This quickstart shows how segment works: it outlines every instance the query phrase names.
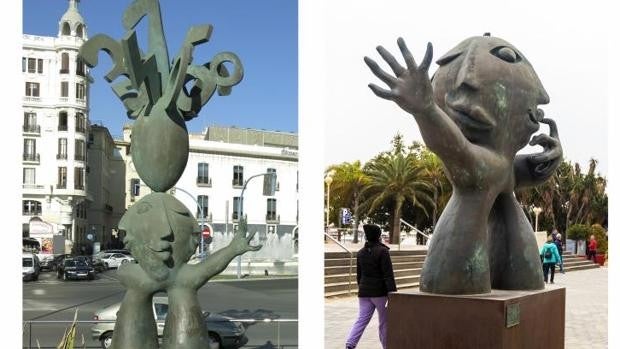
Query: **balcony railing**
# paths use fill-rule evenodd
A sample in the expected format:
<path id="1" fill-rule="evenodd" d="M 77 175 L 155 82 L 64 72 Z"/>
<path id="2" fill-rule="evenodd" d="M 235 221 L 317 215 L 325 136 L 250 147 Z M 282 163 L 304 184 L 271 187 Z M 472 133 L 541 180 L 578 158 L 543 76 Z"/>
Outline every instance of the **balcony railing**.
<path id="1" fill-rule="evenodd" d="M 65 124 L 61 124 L 59 125 L 58 126 L 58 131 L 66 131 L 68 130 L 68 126 Z"/>
<path id="2" fill-rule="evenodd" d="M 233 188 L 242 188 L 243 186 L 243 182 L 242 180 L 234 179 L 233 178 L 232 183 Z"/>
<path id="3" fill-rule="evenodd" d="M 56 185 L 56 189 L 66 189 L 66 183 L 59 183 Z"/>
<path id="4" fill-rule="evenodd" d="M 61 74 L 69 74 L 69 69 L 60 69 L 59 72 Z"/>
<path id="5" fill-rule="evenodd" d="M 37 154 L 24 153 L 26 154 L 23 154 L 23 161 L 34 162 L 39 162 L 40 160 L 40 156 L 37 152 Z"/>
<path id="6" fill-rule="evenodd" d="M 40 215 L 42 214 L 42 210 L 40 209 L 36 210 L 31 210 L 23 211 L 22 214 L 25 215 L 29 216 L 36 215 Z"/>
<path id="7" fill-rule="evenodd" d="M 59 153 L 61 154 L 57 154 L 56 157 L 59 160 L 66 160 L 67 158 L 67 153 Z"/>
<path id="8" fill-rule="evenodd" d="M 59 100 L 59 102 L 63 103 L 67 103 L 68 101 L 68 97 L 60 97 Z"/>
<path id="9" fill-rule="evenodd" d="M 23 132 L 28 133 L 33 133 L 40 134 L 40 125 L 32 124 L 27 124 L 23 125 Z"/>
<path id="10" fill-rule="evenodd" d="M 85 133 L 86 131 L 86 127 L 84 126 L 76 126 L 75 130 L 76 132 Z"/>
<path id="11" fill-rule="evenodd" d="M 86 160 L 86 156 L 82 154 L 75 154 L 74 159 L 78 161 L 84 161 Z"/>
<path id="12" fill-rule="evenodd" d="M 41 102 L 41 98 L 37 96 L 25 96 L 24 98 L 23 96 L 23 101 L 28 102 Z"/>
<path id="13" fill-rule="evenodd" d="M 79 190 L 84 190 L 84 184 L 75 183 L 74 185 L 74 189 Z"/>
<path id="14" fill-rule="evenodd" d="M 25 183 L 27 184 L 23 184 L 23 189 L 43 189 L 46 187 L 43 185 L 31 184 Z"/>
<path id="15" fill-rule="evenodd" d="M 212 182 L 211 178 L 202 176 L 198 176 L 196 180 L 196 184 L 200 187 L 210 187 L 212 186 Z"/>
<path id="16" fill-rule="evenodd" d="M 270 213 L 266 214 L 266 222 L 272 224 L 279 224 L 280 220 L 280 215 L 272 214 L 268 214 Z"/>

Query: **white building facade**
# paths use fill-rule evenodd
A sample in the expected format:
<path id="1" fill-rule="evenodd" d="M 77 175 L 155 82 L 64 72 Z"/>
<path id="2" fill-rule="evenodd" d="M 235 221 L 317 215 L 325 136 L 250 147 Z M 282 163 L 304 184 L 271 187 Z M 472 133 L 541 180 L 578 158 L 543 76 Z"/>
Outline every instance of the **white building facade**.
<path id="1" fill-rule="evenodd" d="M 22 196 L 23 216 L 23 236 L 30 236 L 30 221 L 44 221 L 53 233 L 60 233 L 73 242 L 83 239 L 87 230 L 87 194 L 86 171 L 89 103 L 88 98 L 89 85 L 87 68 L 77 57 L 80 46 L 87 40 L 86 25 L 77 8 L 77 0 L 69 0 L 69 7 L 60 20 L 57 37 L 49 37 L 24 34 L 22 50 L 22 73 L 24 86 L 23 109 L 23 192 Z"/>
<path id="2" fill-rule="evenodd" d="M 249 231 L 256 231 L 262 239 L 269 233 L 276 233 L 280 236 L 293 233 L 298 221 L 298 140 L 296 134 L 271 131 L 212 126 L 199 134 L 190 134 L 190 150 L 187 165 L 184 172 L 171 193 L 187 206 L 200 223 L 202 221 L 200 205 L 204 214 L 204 221 L 212 227 L 214 232 L 232 232 L 236 230 L 238 221 L 238 204 L 244 184 L 248 181 L 244 194 L 242 211 L 247 218 Z M 117 147 L 126 164 L 126 200 L 128 207 L 152 191 L 140 179 L 131 161 L 130 126 L 125 126 L 124 139 L 115 141 Z M 276 172 L 276 190 L 273 196 L 263 196 L 263 175 L 247 181 L 251 176 Z"/>

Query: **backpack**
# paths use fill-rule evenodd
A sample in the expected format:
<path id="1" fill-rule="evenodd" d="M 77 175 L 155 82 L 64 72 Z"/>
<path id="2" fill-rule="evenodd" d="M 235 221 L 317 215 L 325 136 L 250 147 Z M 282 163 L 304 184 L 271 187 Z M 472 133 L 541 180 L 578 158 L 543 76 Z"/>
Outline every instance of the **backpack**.
<path id="1" fill-rule="evenodd" d="M 550 248 L 548 247 L 546 247 L 544 254 L 544 258 L 547 259 L 553 258 L 552 257 L 552 253 Z"/>

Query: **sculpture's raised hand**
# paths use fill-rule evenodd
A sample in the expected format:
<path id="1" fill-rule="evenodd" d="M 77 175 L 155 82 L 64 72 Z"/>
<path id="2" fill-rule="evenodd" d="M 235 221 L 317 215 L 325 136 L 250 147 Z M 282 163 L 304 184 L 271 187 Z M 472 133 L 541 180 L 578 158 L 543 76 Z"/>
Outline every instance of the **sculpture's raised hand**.
<path id="1" fill-rule="evenodd" d="M 514 168 L 515 166 L 516 186 L 518 188 L 539 185 L 546 181 L 554 172 L 561 163 L 563 156 L 563 152 L 557 128 L 555 121 L 549 118 L 544 118 L 539 122 L 548 124 L 550 130 L 549 134 L 540 134 L 533 137 L 529 143 L 531 146 L 538 145 L 543 146 L 543 151 L 539 153 L 518 155 L 515 159 Z M 538 113 L 542 113 L 541 109 Z"/>
<path id="2" fill-rule="evenodd" d="M 428 73 L 433 53 L 432 43 L 428 43 L 426 52 L 424 57 L 422 63 L 418 66 L 402 38 L 398 38 L 397 42 L 407 66 L 406 69 L 398 63 L 392 54 L 381 46 L 376 47 L 378 52 L 391 68 L 396 76 L 392 76 L 381 69 L 375 61 L 367 57 L 363 57 L 366 63 L 374 74 L 376 76 L 389 86 L 390 90 L 384 89 L 374 84 L 369 84 L 370 89 L 379 97 L 393 101 L 406 111 L 414 115 L 423 113 L 432 109 L 435 105 L 433 98 L 433 93 Z"/>
<path id="3" fill-rule="evenodd" d="M 263 245 L 258 245 L 254 246 L 250 244 L 256 232 L 257 231 L 247 234 L 247 223 L 244 217 L 240 220 L 238 229 L 234 236 L 233 240 L 231 241 L 230 245 L 238 256 L 246 252 L 253 251 L 257 251 L 261 249 Z"/>

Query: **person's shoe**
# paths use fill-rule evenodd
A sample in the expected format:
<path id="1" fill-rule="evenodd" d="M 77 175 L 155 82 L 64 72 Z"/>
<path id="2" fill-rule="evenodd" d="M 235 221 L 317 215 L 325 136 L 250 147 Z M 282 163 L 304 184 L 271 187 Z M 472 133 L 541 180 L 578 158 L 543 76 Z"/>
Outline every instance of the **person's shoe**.
<path id="1" fill-rule="evenodd" d="M 552 284 L 554 284 L 554 281 L 549 282 Z"/>
<path id="2" fill-rule="evenodd" d="M 345 348 L 346 349 L 353 349 L 355 348 L 347 344 Z"/>

